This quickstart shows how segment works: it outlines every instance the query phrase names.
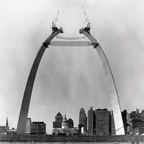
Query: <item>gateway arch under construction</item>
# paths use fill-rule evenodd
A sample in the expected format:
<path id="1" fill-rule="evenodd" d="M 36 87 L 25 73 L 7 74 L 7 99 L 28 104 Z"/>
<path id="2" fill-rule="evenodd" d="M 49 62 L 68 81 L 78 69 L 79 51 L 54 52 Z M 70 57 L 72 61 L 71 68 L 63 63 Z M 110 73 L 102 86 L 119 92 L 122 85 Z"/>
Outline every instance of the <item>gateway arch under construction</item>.
<path id="1" fill-rule="evenodd" d="M 93 46 L 93 48 L 97 51 L 103 66 L 105 73 L 109 90 L 110 94 L 110 98 L 111 100 L 114 118 L 115 127 L 116 133 L 116 135 L 123 135 L 125 134 L 124 129 L 121 113 L 120 104 L 117 90 L 112 72 L 109 64 L 105 54 L 101 47 L 97 41 L 90 33 L 90 23 L 88 19 L 87 18 L 87 23 L 86 27 L 80 29 L 79 32 L 79 33 L 83 35 L 89 39 L 89 41 L 80 41 L 77 39 L 72 40 L 68 41 L 52 41 L 54 37 L 56 37 L 58 34 L 63 33 L 63 29 L 62 28 L 58 28 L 53 22 L 52 31 L 52 33 L 44 42 L 40 48 L 37 54 L 31 69 L 27 82 L 23 98 L 20 112 L 19 117 L 17 128 L 17 134 L 25 134 L 26 125 L 29 108 L 32 92 L 35 79 L 38 68 L 42 57 L 46 49 L 49 45 L 53 46 L 57 46 L 64 47 L 62 46 L 70 47 L 74 47 L 79 46 L 84 47 Z"/>

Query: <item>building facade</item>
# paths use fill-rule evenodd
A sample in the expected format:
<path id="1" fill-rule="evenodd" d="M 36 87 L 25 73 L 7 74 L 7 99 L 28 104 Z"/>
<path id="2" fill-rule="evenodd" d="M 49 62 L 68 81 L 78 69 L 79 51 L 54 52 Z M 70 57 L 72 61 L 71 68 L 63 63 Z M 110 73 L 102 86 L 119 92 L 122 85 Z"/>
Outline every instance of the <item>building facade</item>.
<path id="1" fill-rule="evenodd" d="M 94 133 L 94 112 L 92 107 L 91 106 L 89 111 L 88 109 L 87 125 L 87 133 L 91 135 L 95 134 Z"/>
<path id="2" fill-rule="evenodd" d="M 124 126 L 125 134 L 127 133 L 127 125 L 128 127 L 127 121 L 128 117 L 127 110 L 124 110 L 120 113 L 122 113 L 122 117 Z"/>
<path id="3" fill-rule="evenodd" d="M 0 126 L 0 134 L 6 134 L 9 129 L 8 117 L 6 120 L 6 125 L 4 126 Z"/>
<path id="4" fill-rule="evenodd" d="M 141 115 L 139 109 L 136 109 L 136 111 L 132 111 L 130 114 L 130 119 L 137 118 L 141 118 Z"/>
<path id="5" fill-rule="evenodd" d="M 139 135 L 144 133 L 144 111 L 139 112 L 141 111 L 138 109 L 135 110 L 137 111 L 132 111 L 130 114 L 130 133 L 135 135 Z"/>
<path id="6" fill-rule="evenodd" d="M 87 119 L 86 114 L 84 108 L 81 108 L 79 114 L 79 123 L 78 128 L 79 126 L 79 131 L 82 133 L 86 133 L 87 131 Z"/>
<path id="7" fill-rule="evenodd" d="M 3 134 L 7 133 L 6 128 L 6 126 L 0 126 L 0 134 Z"/>
<path id="8" fill-rule="evenodd" d="M 86 114 L 84 108 L 81 108 L 79 114 L 79 124 L 80 124 L 84 125 L 85 117 L 86 119 Z"/>
<path id="9" fill-rule="evenodd" d="M 66 117 L 66 114 L 62 122 L 62 129 L 68 129 L 69 127 L 69 122 Z"/>
<path id="10" fill-rule="evenodd" d="M 34 135 L 42 135 L 46 134 L 46 124 L 43 122 L 32 122 L 31 125 L 31 134 Z"/>
<path id="11" fill-rule="evenodd" d="M 61 126 L 62 127 L 53 127 L 53 132 L 52 130 L 53 135 L 73 135 L 78 134 L 78 129 L 74 128 L 74 123 L 72 119 L 71 118 L 67 119 L 66 116 L 65 114 L 65 116 L 62 120 L 62 123 L 61 120 L 62 119 L 59 119 L 61 123 Z"/>
<path id="12" fill-rule="evenodd" d="M 59 112 L 58 113 L 55 117 L 55 122 L 53 122 L 53 128 L 62 128 L 62 124 L 63 118 L 62 114 Z"/>
<path id="13" fill-rule="evenodd" d="M 25 133 L 26 134 L 31 134 L 31 118 L 27 118 L 26 128 Z"/>
<path id="14" fill-rule="evenodd" d="M 110 125 L 111 121 L 110 116 L 110 111 L 109 111 L 106 109 L 98 109 L 95 111 L 96 115 L 96 135 L 109 135 L 110 133 L 111 123 Z"/>
<path id="15" fill-rule="evenodd" d="M 87 133 L 87 117 L 85 117 L 84 122 L 84 133 Z"/>
<path id="16" fill-rule="evenodd" d="M 69 128 L 74 128 L 74 123 L 72 119 L 70 119 L 72 118 L 68 119 Z"/>

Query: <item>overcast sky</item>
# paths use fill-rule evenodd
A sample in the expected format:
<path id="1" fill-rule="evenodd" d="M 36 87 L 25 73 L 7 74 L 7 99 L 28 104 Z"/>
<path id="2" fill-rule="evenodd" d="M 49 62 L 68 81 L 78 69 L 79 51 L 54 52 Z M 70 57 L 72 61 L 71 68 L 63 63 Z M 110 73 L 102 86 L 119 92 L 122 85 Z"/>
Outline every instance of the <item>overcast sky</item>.
<path id="1" fill-rule="evenodd" d="M 98 41 L 102 47 L 107 57 L 113 72 L 120 99 L 121 109 L 127 109 L 129 112 L 138 108 L 142 110 L 144 109 L 144 32 L 144 0 L 58 0 L 5 0 L 0 0 L 0 125 L 5 125 L 6 117 L 8 117 L 11 126 L 16 128 L 25 87 L 30 70 L 35 57 L 42 43 L 51 33 L 52 22 L 61 6 L 62 6 L 59 18 L 62 23 L 58 23 L 63 27 L 65 34 L 73 36 L 78 34 L 78 28 L 82 26 L 83 20 L 83 11 L 81 5 L 83 5 L 91 24 L 91 33 Z M 39 67 L 34 86 L 30 105 L 29 114 L 33 121 L 44 121 L 47 125 L 47 131 L 51 133 L 52 123 L 56 114 L 60 112 L 64 115 L 66 110 L 67 117 L 73 119 L 76 127 L 78 123 L 78 117 L 80 108 L 84 107 L 86 112 L 92 105 L 93 109 L 104 108 L 112 109 L 104 71 L 97 53 L 92 47 L 84 48 L 63 48 L 49 47 L 45 52 Z"/>

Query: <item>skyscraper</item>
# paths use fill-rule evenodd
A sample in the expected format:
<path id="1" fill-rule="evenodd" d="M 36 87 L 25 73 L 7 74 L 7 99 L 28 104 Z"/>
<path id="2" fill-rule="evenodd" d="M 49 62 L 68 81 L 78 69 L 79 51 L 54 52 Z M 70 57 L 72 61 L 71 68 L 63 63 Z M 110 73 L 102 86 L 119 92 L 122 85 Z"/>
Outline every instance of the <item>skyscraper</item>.
<path id="1" fill-rule="evenodd" d="M 69 126 L 69 128 L 73 128 L 74 127 L 74 123 L 72 119 L 71 118 L 68 120 Z"/>
<path id="2" fill-rule="evenodd" d="M 79 124 L 85 125 L 84 124 L 84 122 L 86 115 L 84 108 L 82 108 L 80 109 L 79 118 Z"/>
<path id="3" fill-rule="evenodd" d="M 96 135 L 109 135 L 110 131 L 110 111 L 109 111 L 106 109 L 98 109 L 95 111 L 96 115 Z"/>
<path id="4" fill-rule="evenodd" d="M 62 124 L 63 118 L 62 114 L 59 112 L 58 113 L 55 117 L 55 122 L 53 122 L 53 128 L 62 128 Z"/>
<path id="5" fill-rule="evenodd" d="M 86 114 L 84 108 L 81 108 L 79 114 L 79 130 L 80 132 L 83 128 L 83 132 L 87 132 L 87 119 Z"/>
<path id="6" fill-rule="evenodd" d="M 85 117 L 84 122 L 84 131 L 86 134 L 87 130 L 87 117 Z"/>
<path id="7" fill-rule="evenodd" d="M 92 107 L 91 106 L 89 111 L 88 109 L 88 116 L 87 120 L 88 124 L 87 122 L 88 126 L 87 124 L 87 130 L 88 134 L 93 135 L 94 131 L 94 112 Z"/>
<path id="8" fill-rule="evenodd" d="M 127 110 L 124 110 L 120 113 L 122 113 L 122 117 L 124 126 L 125 134 L 127 131 Z"/>

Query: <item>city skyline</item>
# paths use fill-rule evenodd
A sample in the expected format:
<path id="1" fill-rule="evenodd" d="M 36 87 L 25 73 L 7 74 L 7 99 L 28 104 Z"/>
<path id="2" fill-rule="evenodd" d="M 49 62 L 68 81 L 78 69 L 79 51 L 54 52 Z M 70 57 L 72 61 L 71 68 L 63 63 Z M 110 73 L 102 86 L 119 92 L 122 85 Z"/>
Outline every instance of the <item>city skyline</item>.
<path id="1" fill-rule="evenodd" d="M 70 131 L 70 128 L 73 132 L 75 131 L 79 136 L 79 134 L 88 135 L 116 135 L 116 131 L 120 129 L 116 129 L 114 125 L 115 125 L 114 122 L 113 111 L 106 108 L 100 108 L 96 109 L 92 107 L 91 106 L 87 112 L 86 113 L 84 108 L 79 109 L 79 116 L 78 118 L 79 122 L 77 126 L 74 126 L 74 123 L 73 118 L 69 118 L 66 116 L 66 112 L 63 116 L 59 111 L 55 116 L 55 121 L 53 121 L 53 127 L 51 131 L 52 132 L 47 132 L 46 129 L 46 123 L 43 121 L 34 121 L 30 118 L 27 118 L 27 122 L 26 127 L 25 134 L 33 134 L 31 135 L 40 134 L 48 134 L 57 135 L 60 131 L 60 133 L 64 130 L 68 135 Z M 132 134 L 134 135 L 143 134 L 144 130 L 144 110 L 139 110 L 137 107 L 137 109 L 130 112 L 126 112 L 128 111 L 126 110 L 121 111 L 125 132 L 126 135 Z M 0 133 L 7 132 L 11 134 L 15 135 L 17 130 L 9 125 L 8 119 L 7 117 L 5 125 L 1 126 L 0 124 Z M 36 123 L 37 124 L 45 124 L 41 127 L 40 125 L 39 130 L 38 130 L 36 125 L 32 125 Z M 41 128 L 43 129 L 41 132 Z M 43 132 L 45 133 L 40 133 Z"/>
<path id="2" fill-rule="evenodd" d="M 142 16 L 143 10 L 143 2 L 141 1 L 136 2 L 135 0 L 129 1 L 116 1 L 112 0 L 108 2 L 104 1 L 101 2 L 92 0 L 90 2 L 87 0 L 83 1 L 70 1 L 70 3 L 56 0 L 42 3 L 40 1 L 34 2 L 20 2 L 16 0 L 12 2 L 6 0 L 5 2 L 1 1 L 0 4 L 0 15 L 2 18 L 2 22 L 0 26 L 1 35 L 0 33 L 0 62 L 1 66 L 0 77 L 1 78 L 0 85 L 0 125 L 5 124 L 6 117 L 9 117 L 13 127 L 17 127 L 17 123 L 23 94 L 27 79 L 33 60 L 39 48 L 43 42 L 49 35 L 51 32 L 51 23 L 58 11 L 61 5 L 71 8 L 78 12 L 74 5 L 81 7 L 82 3 L 91 22 L 91 32 L 99 42 L 107 56 L 113 71 L 120 98 L 121 110 L 126 109 L 129 111 L 137 108 L 144 109 L 143 102 L 140 100 L 143 98 L 144 90 L 143 91 L 144 83 L 144 69 L 142 66 L 144 63 L 143 34 L 144 28 L 142 25 L 144 24 L 144 20 Z M 54 119 L 55 112 L 60 110 L 63 114 L 66 108 L 70 113 L 69 117 L 74 117 L 74 122 L 78 115 L 78 110 L 82 107 L 86 107 L 87 110 L 90 106 L 97 107 L 105 107 L 112 110 L 111 105 L 107 84 L 103 69 L 97 53 L 91 48 L 75 49 L 77 48 L 54 48 L 50 47 L 45 54 L 40 65 L 33 91 L 29 115 L 32 119 L 45 121 L 48 127 L 52 127 L 52 122 Z M 77 119 L 75 123 L 79 123 Z"/>
<path id="3" fill-rule="evenodd" d="M 97 126 L 95 125 L 101 121 L 97 121 L 97 118 L 103 118 L 96 112 L 108 112 L 111 116 L 111 121 L 113 126 L 110 127 L 113 127 L 114 125 L 114 130 L 113 130 L 112 134 L 116 135 L 115 130 L 113 114 L 113 110 L 110 110 L 106 108 L 95 108 L 91 107 L 86 111 L 85 112 L 85 108 L 80 108 L 79 112 L 79 116 L 77 118 L 78 123 L 76 126 L 75 122 L 71 116 L 71 118 L 69 117 L 68 119 L 66 112 L 63 114 L 59 111 L 55 114 L 55 118 L 52 119 L 56 119 L 52 122 L 52 129 L 49 131 L 46 130 L 46 134 L 52 134 L 53 130 L 53 129 L 58 128 L 62 128 L 62 124 L 61 126 L 63 119 L 67 118 L 66 119 L 68 122 L 69 120 L 73 122 L 73 126 L 71 127 L 78 129 L 83 127 L 85 132 L 88 134 L 96 134 Z M 132 123 L 131 124 L 133 123 L 133 119 L 138 118 L 139 120 L 140 116 L 144 121 L 144 109 L 142 110 L 141 110 L 138 108 L 135 109 L 130 112 L 129 112 L 126 110 L 125 109 L 121 111 L 122 118 L 124 126 L 125 131 L 126 133 L 127 129 L 126 127 L 131 125 L 128 124 Z M 7 116 L 5 123 L 5 125 L 0 125 L 0 126 L 5 127 L 6 127 L 7 130 L 14 130 L 16 133 L 17 129 L 16 128 L 11 126 L 9 123 L 8 117 Z M 39 120 L 31 120 L 30 116 L 29 118 L 27 118 L 26 130 L 25 133 L 27 132 L 27 128 L 30 128 L 30 126 L 29 124 L 33 122 L 40 123 L 44 123 L 44 122 L 41 118 L 40 122 Z M 104 121 L 107 121 L 105 117 Z M 31 121 L 30 123 L 27 121 Z M 70 114 L 69 111 L 68 114 Z M 106 114 L 105 116 L 107 117 Z M 94 122 L 95 120 L 95 124 Z M 103 116 L 104 118 L 104 115 Z"/>

